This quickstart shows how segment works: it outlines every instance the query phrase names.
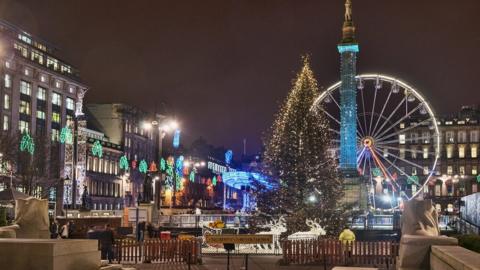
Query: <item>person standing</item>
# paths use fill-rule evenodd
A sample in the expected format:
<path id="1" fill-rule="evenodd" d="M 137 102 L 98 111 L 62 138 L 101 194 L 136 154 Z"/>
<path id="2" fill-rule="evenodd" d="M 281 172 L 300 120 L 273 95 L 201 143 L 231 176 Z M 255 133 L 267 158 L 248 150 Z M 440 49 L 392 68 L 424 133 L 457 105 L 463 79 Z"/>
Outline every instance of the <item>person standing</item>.
<path id="1" fill-rule="evenodd" d="M 339 240 L 341 241 L 344 252 L 346 258 L 347 264 L 347 266 L 350 262 L 352 254 L 352 246 L 354 242 L 356 239 L 356 237 L 353 231 L 352 232 L 348 226 L 346 226 L 339 236 Z"/>
<path id="2" fill-rule="evenodd" d="M 51 235 L 51 239 L 57 239 L 59 236 L 59 224 L 57 220 L 54 220 L 51 225 L 50 228 Z"/>
<path id="3" fill-rule="evenodd" d="M 102 236 L 100 240 L 101 244 L 101 258 L 104 259 L 108 259 L 110 263 L 112 262 L 114 255 L 113 250 L 114 238 L 114 234 L 109 224 L 105 225 L 105 230 L 102 234 Z"/>
<path id="4" fill-rule="evenodd" d="M 144 239 L 145 226 L 145 222 L 143 221 L 137 224 L 137 241 L 138 241 L 142 242 Z"/>
<path id="5" fill-rule="evenodd" d="M 64 239 L 68 239 L 69 235 L 69 226 L 67 221 L 61 228 L 59 233 L 60 233 L 61 238 Z"/>

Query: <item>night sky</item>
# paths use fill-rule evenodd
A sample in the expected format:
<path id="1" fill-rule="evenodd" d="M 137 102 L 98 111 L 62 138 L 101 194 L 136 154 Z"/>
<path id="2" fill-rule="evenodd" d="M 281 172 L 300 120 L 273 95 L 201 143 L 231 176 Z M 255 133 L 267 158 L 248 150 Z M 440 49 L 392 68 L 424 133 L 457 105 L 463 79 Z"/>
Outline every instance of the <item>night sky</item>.
<path id="1" fill-rule="evenodd" d="M 247 149 L 250 154 L 259 150 L 261 134 L 270 126 L 279 104 L 290 90 L 291 82 L 300 66 L 300 55 L 310 52 L 313 67 L 320 85 L 326 87 L 339 79 L 339 59 L 336 46 L 340 39 L 344 10 L 344 0 L 273 0 L 229 1 L 225 0 L 153 1 L 60 0 L 56 1 L 24 0 L 0 0 L 0 17 L 56 45 L 61 49 L 61 56 L 80 70 L 83 81 L 91 88 L 87 95 L 87 102 L 125 102 L 140 106 L 148 110 L 157 110 L 175 115 L 181 123 L 184 136 L 188 142 L 201 135 L 213 144 L 232 148 L 237 153 L 241 151 L 243 137 L 248 139 Z M 353 13 L 360 49 L 358 68 L 359 73 L 380 72 L 400 78 L 415 87 L 431 101 L 437 113 L 449 113 L 458 110 L 462 104 L 479 104 L 480 49 L 479 0 L 406 0 L 396 1 L 374 0 L 353 0 Z"/>

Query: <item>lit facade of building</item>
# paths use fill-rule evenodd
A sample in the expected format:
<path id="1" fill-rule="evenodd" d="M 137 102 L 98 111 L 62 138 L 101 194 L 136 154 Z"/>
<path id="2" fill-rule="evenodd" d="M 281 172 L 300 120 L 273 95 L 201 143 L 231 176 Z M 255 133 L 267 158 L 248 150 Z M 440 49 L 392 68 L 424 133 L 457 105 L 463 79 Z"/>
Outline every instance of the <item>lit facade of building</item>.
<path id="1" fill-rule="evenodd" d="M 458 212 L 459 208 L 459 199 L 466 195 L 478 192 L 480 159 L 478 157 L 478 150 L 480 143 L 480 110 L 466 106 L 456 115 L 440 118 L 438 123 L 440 128 L 440 157 L 436 167 L 434 175 L 424 189 L 422 194 L 426 198 L 432 198 L 438 211 L 445 212 Z M 416 175 L 419 179 L 428 175 L 428 164 L 431 164 L 434 155 L 430 140 L 431 140 L 429 126 L 419 126 L 399 135 L 399 140 L 400 156 L 412 161 L 419 166 L 413 166 L 407 163 L 403 163 L 403 168 L 407 174 Z M 413 183 L 403 182 L 406 192 L 411 193 L 416 191 L 417 186 Z M 399 127 L 407 129 L 409 123 L 405 123 Z"/>
<path id="2" fill-rule="evenodd" d="M 142 194 L 145 175 L 139 171 L 139 164 L 144 159 L 149 165 L 152 162 L 158 163 L 157 148 L 158 150 L 158 130 L 152 129 L 145 129 L 143 125 L 144 121 L 151 121 L 148 114 L 135 107 L 124 104 L 110 103 L 112 104 L 86 104 L 86 110 L 90 127 L 95 126 L 95 130 L 104 135 L 104 139 L 100 141 L 104 149 L 108 150 L 104 157 L 100 158 L 92 155 L 91 147 L 96 139 L 89 138 L 89 146 L 87 166 L 87 171 L 90 175 L 89 180 L 91 184 L 89 188 L 93 197 L 98 197 L 98 203 L 92 206 L 97 209 L 105 209 L 105 204 L 108 210 L 114 210 L 126 206 L 134 206 Z M 129 167 L 128 174 L 119 168 L 119 160 L 124 154 L 129 162 Z M 119 196 L 126 199 L 123 201 L 118 201 Z"/>
<path id="3" fill-rule="evenodd" d="M 57 49 L 46 42 L 4 21 L 0 21 L 0 40 L 2 47 L 2 56 L 0 60 L 0 75 L 1 79 L 0 94 L 1 99 L 0 124 L 2 133 L 20 137 L 22 133 L 27 133 L 34 138 L 42 137 L 45 142 L 45 146 L 47 150 L 54 146 L 58 146 L 58 160 L 51 159 L 52 152 L 40 153 L 48 162 L 57 164 L 47 164 L 45 175 L 41 176 L 34 195 L 45 196 L 47 192 L 53 203 L 56 197 L 57 203 L 61 205 L 62 196 L 56 196 L 62 192 L 61 178 L 63 178 L 65 145 L 59 143 L 61 130 L 82 113 L 83 98 L 87 90 L 87 86 L 81 82 L 77 70 L 69 64 L 59 59 Z M 18 188 L 21 183 L 16 179 L 14 183 Z"/>

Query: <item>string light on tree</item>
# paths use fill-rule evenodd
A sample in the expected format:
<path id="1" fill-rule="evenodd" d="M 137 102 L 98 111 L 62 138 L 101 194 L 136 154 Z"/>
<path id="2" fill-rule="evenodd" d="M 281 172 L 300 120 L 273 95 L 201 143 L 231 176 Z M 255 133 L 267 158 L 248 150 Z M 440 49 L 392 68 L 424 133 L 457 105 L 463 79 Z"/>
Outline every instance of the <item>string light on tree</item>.
<path id="1" fill-rule="evenodd" d="M 160 161 L 160 169 L 161 171 L 165 171 L 166 169 L 166 162 L 164 158 L 161 158 Z"/>

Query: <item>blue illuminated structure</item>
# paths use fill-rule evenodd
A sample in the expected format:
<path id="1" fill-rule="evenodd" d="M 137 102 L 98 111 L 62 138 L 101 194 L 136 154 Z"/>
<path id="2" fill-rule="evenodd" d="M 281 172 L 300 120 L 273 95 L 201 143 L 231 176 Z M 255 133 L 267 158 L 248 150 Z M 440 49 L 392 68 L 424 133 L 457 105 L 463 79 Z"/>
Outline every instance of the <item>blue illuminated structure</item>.
<path id="1" fill-rule="evenodd" d="M 254 189 L 257 184 L 260 184 L 268 189 L 272 189 L 275 187 L 274 183 L 269 182 L 267 178 L 264 175 L 257 173 L 241 171 L 230 171 L 222 173 L 222 179 L 225 185 L 238 189 L 242 189 L 242 187 L 249 187 Z"/>
<path id="2" fill-rule="evenodd" d="M 355 177 L 357 174 L 357 155 L 356 151 L 357 143 L 357 124 L 356 79 L 356 60 L 359 47 L 354 37 L 355 29 L 352 18 L 351 5 L 351 0 L 346 0 L 345 8 L 346 6 L 345 19 L 342 30 L 343 34 L 341 43 L 337 46 L 341 61 L 341 75 L 340 98 L 340 156 L 340 169 L 345 177 Z"/>
<path id="3" fill-rule="evenodd" d="M 229 150 L 225 152 L 225 162 L 226 164 L 230 164 L 233 158 L 233 151 L 231 150 Z"/>
<path id="4" fill-rule="evenodd" d="M 173 140 L 173 146 L 174 148 L 178 148 L 180 144 L 180 131 L 178 128 L 176 131 L 175 129 Z"/>

